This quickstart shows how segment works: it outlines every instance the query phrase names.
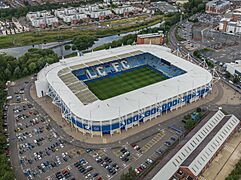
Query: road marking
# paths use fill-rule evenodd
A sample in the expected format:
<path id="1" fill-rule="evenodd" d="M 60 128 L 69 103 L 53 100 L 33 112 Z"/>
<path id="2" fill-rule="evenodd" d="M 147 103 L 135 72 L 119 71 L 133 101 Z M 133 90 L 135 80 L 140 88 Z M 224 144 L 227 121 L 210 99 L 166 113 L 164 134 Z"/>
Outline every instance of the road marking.
<path id="1" fill-rule="evenodd" d="M 149 149 L 159 142 L 161 138 L 165 135 L 164 129 L 159 132 L 146 144 L 145 145 L 142 149 L 141 147 L 142 153 L 143 153 L 147 152 Z"/>

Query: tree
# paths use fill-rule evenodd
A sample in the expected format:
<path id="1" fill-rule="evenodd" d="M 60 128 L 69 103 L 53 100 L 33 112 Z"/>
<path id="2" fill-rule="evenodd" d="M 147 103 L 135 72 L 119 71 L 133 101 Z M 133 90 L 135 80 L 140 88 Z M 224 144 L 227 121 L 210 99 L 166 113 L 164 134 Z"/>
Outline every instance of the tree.
<path id="1" fill-rule="evenodd" d="M 237 164 L 236 164 L 234 169 L 232 171 L 228 176 L 228 177 L 225 178 L 225 180 L 240 180 L 241 176 L 241 158 Z"/>
<path id="2" fill-rule="evenodd" d="M 206 4 L 202 3 L 200 5 L 199 3 L 197 10 L 198 8 L 198 12 L 201 12 L 205 10 L 205 5 Z"/>
<path id="3" fill-rule="evenodd" d="M 65 50 L 70 50 L 71 48 L 71 46 L 67 44 L 67 45 L 64 46 Z"/>
<path id="4" fill-rule="evenodd" d="M 8 79 L 11 77 L 11 72 L 7 67 L 4 72 L 7 80 Z"/>
<path id="5" fill-rule="evenodd" d="M 185 121 L 186 120 L 191 119 L 191 115 L 189 114 L 188 114 L 184 116 Z"/>
<path id="6" fill-rule="evenodd" d="M 127 41 L 127 45 L 129 45 L 133 44 L 134 40 L 133 42 L 133 39 L 128 39 Z"/>
<path id="7" fill-rule="evenodd" d="M 199 106 L 196 110 L 196 112 L 200 113 L 202 110 Z"/>
<path id="8" fill-rule="evenodd" d="M 239 76 L 235 75 L 233 79 L 233 83 L 237 84 L 238 82 L 239 84 L 240 80 Z"/>
<path id="9" fill-rule="evenodd" d="M 231 78 L 231 74 L 227 71 L 225 75 L 226 78 L 229 79 Z"/>
<path id="10" fill-rule="evenodd" d="M 76 46 L 74 45 L 72 45 L 72 49 L 73 51 L 77 50 Z"/>
<path id="11" fill-rule="evenodd" d="M 204 11 L 204 5 L 202 1 L 203 0 L 189 0 L 189 2 L 185 3 L 183 6 L 186 12 L 193 13 L 200 12 Z M 203 5 L 200 5 L 201 4 Z"/>
<path id="12" fill-rule="evenodd" d="M 50 64 L 54 63 L 55 61 L 53 58 L 49 57 L 47 57 L 46 60 L 47 63 Z"/>
<path id="13" fill-rule="evenodd" d="M 121 175 L 120 180 L 134 180 L 138 179 L 137 174 L 135 171 L 131 166 L 128 170 L 128 173 L 124 174 Z"/>
<path id="14" fill-rule="evenodd" d="M 18 65 L 15 69 L 13 75 L 14 73 L 14 77 L 19 78 L 21 74 L 21 72 L 19 67 Z"/>
<path id="15" fill-rule="evenodd" d="M 33 63 L 30 63 L 28 67 L 30 72 L 33 73 L 35 72 L 36 68 L 37 68 L 36 63 L 32 62 Z"/>
<path id="16" fill-rule="evenodd" d="M 192 14 L 194 14 L 198 11 L 197 7 L 193 7 L 192 12 L 191 10 Z"/>
<path id="17" fill-rule="evenodd" d="M 77 49 L 81 51 L 81 50 L 85 50 L 92 46 L 93 45 L 95 40 L 96 40 L 96 37 L 90 36 L 84 35 L 86 36 L 78 36 L 73 39 L 73 43 L 76 47 Z M 73 49 L 73 46 L 72 47 Z"/>
<path id="18" fill-rule="evenodd" d="M 196 122 L 191 119 L 187 119 L 189 120 L 186 120 L 185 127 L 184 125 L 185 129 L 190 130 L 194 127 L 195 123 Z"/>
<path id="19" fill-rule="evenodd" d="M 29 74 L 29 72 L 27 68 L 28 67 L 24 67 L 24 69 L 22 73 L 24 74 L 22 75 L 26 75 L 25 76 Z"/>

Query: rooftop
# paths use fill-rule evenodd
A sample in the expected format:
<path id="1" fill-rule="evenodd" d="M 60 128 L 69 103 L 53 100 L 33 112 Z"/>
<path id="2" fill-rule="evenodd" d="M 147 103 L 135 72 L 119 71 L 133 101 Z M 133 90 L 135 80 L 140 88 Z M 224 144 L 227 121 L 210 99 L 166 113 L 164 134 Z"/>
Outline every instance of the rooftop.
<path id="1" fill-rule="evenodd" d="M 196 133 L 199 129 L 204 126 L 209 119 L 217 113 L 215 111 L 211 111 L 191 132 L 187 133 L 189 134 L 181 141 L 180 141 L 178 145 L 164 157 L 160 163 L 156 166 L 153 173 L 157 172 L 165 166 L 178 152 Z M 178 170 L 177 168 L 174 173 L 175 173 L 177 169 Z M 148 177 L 149 179 L 152 177 Z"/>
<path id="2" fill-rule="evenodd" d="M 168 48 L 155 45 L 137 45 L 133 46 L 126 46 L 105 50 L 88 53 L 80 57 L 69 58 L 60 62 L 50 65 L 42 70 L 38 75 L 38 82 L 44 81 L 48 82 L 55 90 L 72 112 L 78 117 L 95 121 L 104 121 L 112 119 L 116 119 L 127 114 L 135 112 L 140 108 L 144 108 L 153 105 L 157 100 L 160 102 L 176 96 L 183 93 L 202 86 L 211 82 L 212 76 L 208 71 L 198 66 L 172 54 Z M 138 89 L 104 100 L 98 100 L 98 99 L 87 105 L 80 101 L 78 97 L 73 93 L 61 79 L 58 74 L 65 70 L 67 74 L 76 68 L 86 66 L 86 64 L 95 62 L 96 61 L 104 61 L 104 62 L 126 57 L 140 52 L 148 52 L 156 56 L 164 59 L 174 65 L 187 72 L 187 73 Z M 151 95 L 143 95 L 143 91 L 147 94 L 153 94 Z M 90 118 L 90 113 L 92 110 L 91 116 Z"/>
<path id="3" fill-rule="evenodd" d="M 210 112 L 180 143 L 158 164 L 146 179 L 159 180 L 161 176 L 164 179 L 169 179 L 177 172 L 179 168 L 186 167 L 192 172 L 194 176 L 198 176 L 204 167 L 210 160 L 232 132 L 236 128 L 240 122 L 234 115 L 229 115 L 225 116 L 220 110 L 215 112 Z"/>
<path id="4" fill-rule="evenodd" d="M 161 33 L 150 33 L 148 34 L 141 34 L 136 36 L 139 38 L 146 38 L 159 37 L 164 35 Z"/>
<path id="5" fill-rule="evenodd" d="M 230 1 L 222 0 L 215 0 L 207 2 L 207 4 L 212 5 L 221 6 L 225 5 L 230 4 Z"/>
<path id="6" fill-rule="evenodd" d="M 224 125 L 229 119 L 232 116 L 225 116 L 221 121 L 210 133 L 202 142 L 188 157 L 183 163 L 182 166 L 189 166 L 197 156 L 207 145 L 214 137 L 217 133 Z"/>
<path id="7" fill-rule="evenodd" d="M 227 66 L 231 66 L 232 67 L 239 72 L 241 72 L 241 60 L 236 60 L 235 62 L 227 63 L 226 64 Z"/>

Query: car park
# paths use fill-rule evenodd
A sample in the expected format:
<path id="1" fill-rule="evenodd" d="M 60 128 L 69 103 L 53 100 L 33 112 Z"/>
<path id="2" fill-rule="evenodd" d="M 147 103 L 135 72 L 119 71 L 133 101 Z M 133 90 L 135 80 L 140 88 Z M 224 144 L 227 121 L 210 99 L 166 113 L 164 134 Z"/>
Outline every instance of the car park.
<path id="1" fill-rule="evenodd" d="M 136 169 L 140 173 L 151 165 L 155 159 L 151 156 L 146 156 L 146 152 L 142 150 L 144 146 L 143 143 L 137 142 L 134 144 L 125 144 L 120 148 L 111 149 L 112 154 L 107 152 L 109 151 L 105 149 L 79 148 L 72 145 L 69 140 L 53 128 L 50 120 L 49 122 L 50 117 L 46 116 L 43 112 L 38 110 L 34 104 L 28 102 L 14 105 L 14 119 L 16 123 L 16 127 L 15 127 L 19 150 L 19 163 L 23 168 L 26 173 L 27 177 L 31 177 L 34 179 L 86 179 L 84 178 L 98 180 L 118 177 L 126 167 L 132 166 L 132 163 L 141 157 L 143 160 Z M 17 89 L 18 93 L 16 95 L 21 97 L 21 100 L 27 96 L 20 95 L 20 89 Z M 172 144 L 174 140 L 169 136 L 169 140 Z M 4 116 L 7 118 L 7 112 Z M 154 148 L 153 152 L 156 154 Z M 14 94 L 13 97 L 17 97 Z M 113 153 L 115 151 L 118 153 Z"/>

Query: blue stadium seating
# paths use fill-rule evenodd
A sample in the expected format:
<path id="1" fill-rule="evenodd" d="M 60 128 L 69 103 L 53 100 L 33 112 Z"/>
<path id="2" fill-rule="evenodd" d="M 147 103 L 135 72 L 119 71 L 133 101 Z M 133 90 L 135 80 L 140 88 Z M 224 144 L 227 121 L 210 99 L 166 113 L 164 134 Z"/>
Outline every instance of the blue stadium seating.
<path id="1" fill-rule="evenodd" d="M 167 78 L 171 78 L 185 73 L 185 71 L 171 64 L 167 61 L 163 59 L 161 59 L 149 53 L 144 53 L 135 56 L 131 56 L 126 58 L 110 62 L 89 67 L 84 68 L 82 69 L 74 70 L 73 72 L 78 78 L 79 79 L 83 81 L 86 81 L 101 77 L 99 73 L 97 72 L 96 68 L 100 66 L 101 66 L 108 76 L 121 72 L 126 71 L 126 70 L 121 63 L 121 62 L 125 61 L 126 65 L 130 67 L 127 68 L 130 69 L 143 66 L 148 66 L 156 70 L 167 77 Z M 114 67 L 113 63 L 118 65 Z"/>

